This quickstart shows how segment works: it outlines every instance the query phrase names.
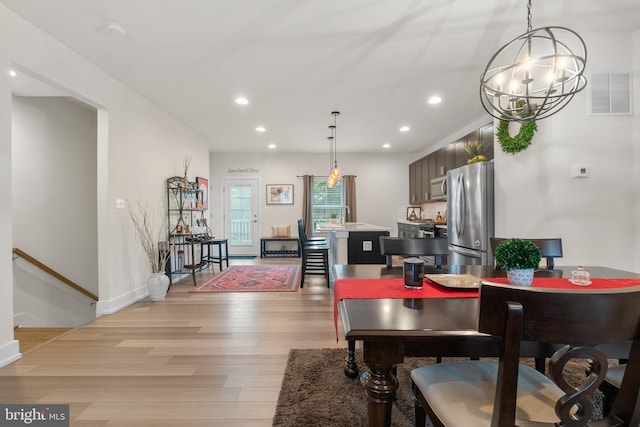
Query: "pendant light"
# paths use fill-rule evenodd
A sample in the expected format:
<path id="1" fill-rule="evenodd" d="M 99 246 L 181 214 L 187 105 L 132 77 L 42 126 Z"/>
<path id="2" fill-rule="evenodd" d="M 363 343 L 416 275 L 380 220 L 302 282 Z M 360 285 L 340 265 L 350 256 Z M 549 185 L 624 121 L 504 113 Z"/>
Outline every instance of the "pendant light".
<path id="1" fill-rule="evenodd" d="M 517 37 L 501 48 L 493 55 L 481 77 L 480 96 L 483 107 L 492 116 L 498 119 L 509 121 L 527 122 L 548 117 L 556 113 L 567 105 L 574 95 L 586 87 L 584 73 L 586 62 L 586 47 L 582 38 L 573 30 L 563 27 L 544 27 L 533 30 L 531 23 L 531 0 L 528 0 L 527 17 L 527 32 Z"/>
<path id="2" fill-rule="evenodd" d="M 327 183 L 328 188 L 333 188 L 337 182 L 340 178 L 340 170 L 337 163 L 337 151 L 336 147 L 337 139 L 337 125 L 337 117 L 341 112 L 335 111 L 331 113 L 334 117 L 334 124 L 329 126 L 330 131 L 331 135 L 329 138 L 330 144 L 330 170 L 328 178 Z"/>

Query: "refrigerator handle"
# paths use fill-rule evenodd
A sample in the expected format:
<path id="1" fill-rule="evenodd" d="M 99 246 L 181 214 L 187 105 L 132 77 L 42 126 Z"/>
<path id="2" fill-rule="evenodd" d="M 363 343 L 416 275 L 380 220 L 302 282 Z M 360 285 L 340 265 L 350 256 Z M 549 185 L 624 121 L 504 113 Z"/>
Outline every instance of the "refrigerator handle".
<path id="1" fill-rule="evenodd" d="M 460 195 L 461 213 L 462 213 L 460 221 L 461 224 L 460 231 L 461 236 L 463 236 L 465 231 L 466 225 L 466 199 L 467 201 L 465 186 L 465 180 L 464 175 L 462 172 L 460 175 Z"/>
<path id="2" fill-rule="evenodd" d="M 461 237 L 461 226 L 462 228 L 461 219 L 462 215 L 461 206 L 461 190 L 460 188 L 461 184 L 460 175 L 457 175 L 456 178 L 455 196 L 454 200 L 457 205 L 456 209 L 454 211 L 456 216 L 455 219 L 456 232 L 456 236 L 459 240 Z"/>

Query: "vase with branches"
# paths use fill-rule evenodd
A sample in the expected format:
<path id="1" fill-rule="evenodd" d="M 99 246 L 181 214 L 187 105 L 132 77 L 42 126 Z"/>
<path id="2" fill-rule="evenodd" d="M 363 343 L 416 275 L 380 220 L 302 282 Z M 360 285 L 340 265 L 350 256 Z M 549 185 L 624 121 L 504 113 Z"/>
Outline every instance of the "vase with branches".
<path id="1" fill-rule="evenodd" d="M 156 232 L 150 213 L 146 207 L 138 203 L 135 207 L 129 206 L 129 214 L 134 226 L 137 240 L 141 244 L 145 257 L 146 262 L 151 271 L 151 276 L 147 279 L 147 283 L 152 301 L 158 301 L 164 299 L 170 282 L 165 273 L 165 269 L 172 250 L 172 245 L 166 241 L 160 241 L 162 234 L 162 227 Z"/>
<path id="2" fill-rule="evenodd" d="M 192 159 L 190 155 L 187 155 L 183 160 L 183 165 L 184 177 L 183 188 L 188 188 L 189 186 L 188 173 Z"/>

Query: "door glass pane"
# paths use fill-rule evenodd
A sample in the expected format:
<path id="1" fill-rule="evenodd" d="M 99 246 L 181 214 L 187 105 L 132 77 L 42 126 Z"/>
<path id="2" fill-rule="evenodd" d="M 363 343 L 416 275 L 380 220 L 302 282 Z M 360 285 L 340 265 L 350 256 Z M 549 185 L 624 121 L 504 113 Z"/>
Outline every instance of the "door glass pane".
<path id="1" fill-rule="evenodd" d="M 252 193 L 250 184 L 232 184 L 230 188 L 230 222 L 231 226 L 230 241 L 231 245 L 253 245 L 252 232 Z"/>

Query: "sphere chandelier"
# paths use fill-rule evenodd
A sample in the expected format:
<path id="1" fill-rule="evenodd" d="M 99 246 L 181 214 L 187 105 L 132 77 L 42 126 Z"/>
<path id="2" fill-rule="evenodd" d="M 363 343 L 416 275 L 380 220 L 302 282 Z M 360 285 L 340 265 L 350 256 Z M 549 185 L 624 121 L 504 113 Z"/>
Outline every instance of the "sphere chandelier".
<path id="1" fill-rule="evenodd" d="M 586 86 L 585 70 L 587 53 L 583 39 L 573 30 L 563 27 L 544 27 L 533 30 L 531 24 L 531 0 L 528 0 L 527 32 L 517 37 L 498 50 L 490 60 L 480 79 L 480 96 L 483 107 L 494 118 L 510 121 L 528 122 L 548 117 L 556 113 L 566 106 L 573 96 Z"/>

